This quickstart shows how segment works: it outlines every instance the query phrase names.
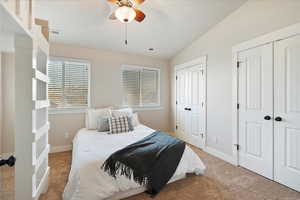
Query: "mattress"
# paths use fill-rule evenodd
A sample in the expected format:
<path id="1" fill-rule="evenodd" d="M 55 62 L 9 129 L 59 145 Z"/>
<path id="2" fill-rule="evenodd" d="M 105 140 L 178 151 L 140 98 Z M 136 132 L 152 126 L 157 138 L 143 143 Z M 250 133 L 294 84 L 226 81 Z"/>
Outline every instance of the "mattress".
<path id="1" fill-rule="evenodd" d="M 105 160 L 114 152 L 123 148 L 128 145 L 138 141 L 148 135 L 156 131 L 144 125 L 138 125 L 133 132 L 122 134 L 108 134 L 105 132 L 98 132 L 94 130 L 81 129 L 75 137 L 73 141 L 73 152 L 71 169 L 68 181 L 63 194 L 63 200 L 99 200 L 103 199 L 108 200 L 125 198 L 139 193 L 146 190 L 134 181 L 122 176 L 119 176 L 115 179 L 102 170 L 101 167 Z M 184 178 L 187 173 L 193 173 L 200 175 L 204 173 L 205 167 L 203 163 L 197 155 L 190 147 L 186 146 L 186 147 L 181 160 L 173 177 L 169 182 L 175 181 L 179 179 Z"/>

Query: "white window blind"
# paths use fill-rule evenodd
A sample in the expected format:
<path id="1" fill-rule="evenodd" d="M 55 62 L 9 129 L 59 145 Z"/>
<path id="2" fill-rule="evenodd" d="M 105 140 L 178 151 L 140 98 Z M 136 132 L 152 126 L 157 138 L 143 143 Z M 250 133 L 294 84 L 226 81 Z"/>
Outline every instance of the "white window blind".
<path id="1" fill-rule="evenodd" d="M 123 101 L 124 105 L 135 106 L 159 106 L 160 102 L 159 101 L 159 69 L 153 69 L 138 67 L 127 67 L 123 69 L 122 74 L 123 96 Z"/>
<path id="2" fill-rule="evenodd" d="M 89 64 L 85 62 L 69 60 L 65 59 L 50 59 L 48 67 L 48 73 L 50 81 L 48 87 L 48 97 L 51 104 L 51 108 L 68 108 L 87 107 L 88 105 L 89 75 L 88 77 Z"/>

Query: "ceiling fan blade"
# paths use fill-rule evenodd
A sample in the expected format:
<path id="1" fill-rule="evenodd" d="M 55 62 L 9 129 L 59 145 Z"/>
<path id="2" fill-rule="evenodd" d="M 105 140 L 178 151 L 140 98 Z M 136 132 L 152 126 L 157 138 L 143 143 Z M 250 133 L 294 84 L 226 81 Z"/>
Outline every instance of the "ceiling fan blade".
<path id="1" fill-rule="evenodd" d="M 110 20 L 116 20 L 117 19 L 115 13 L 116 12 L 112 13 L 109 17 Z"/>
<path id="2" fill-rule="evenodd" d="M 146 15 L 140 10 L 135 8 L 134 9 L 136 13 L 136 15 L 135 20 L 139 22 L 141 22 L 145 19 Z"/>
<path id="3" fill-rule="evenodd" d="M 133 2 L 135 5 L 139 5 L 143 3 L 145 0 L 133 0 Z"/>
<path id="4" fill-rule="evenodd" d="M 109 2 L 114 3 L 118 2 L 118 0 L 106 0 Z"/>

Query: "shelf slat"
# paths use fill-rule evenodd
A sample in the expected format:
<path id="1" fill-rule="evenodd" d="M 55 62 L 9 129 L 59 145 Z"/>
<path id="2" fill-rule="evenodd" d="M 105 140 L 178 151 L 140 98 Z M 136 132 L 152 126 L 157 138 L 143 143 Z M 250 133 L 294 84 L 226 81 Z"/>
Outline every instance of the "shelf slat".
<path id="1" fill-rule="evenodd" d="M 39 140 L 42 136 L 48 133 L 50 127 L 50 123 L 48 122 L 46 122 L 45 125 L 40 128 L 36 130 L 33 130 L 33 134 L 35 134 L 35 141 Z"/>
<path id="2" fill-rule="evenodd" d="M 47 157 L 48 159 L 48 155 L 50 150 L 50 145 L 48 144 L 38 158 L 38 160 L 37 158 L 33 164 L 35 173 L 36 173 L 40 166 Z M 34 156 L 36 156 L 35 154 Z"/>
<path id="3" fill-rule="evenodd" d="M 41 81 L 47 83 L 48 85 L 49 81 L 49 77 L 45 74 L 41 72 L 36 69 L 33 69 L 33 78 L 34 78 Z"/>
<path id="4" fill-rule="evenodd" d="M 33 109 L 37 110 L 40 109 L 49 107 L 50 103 L 50 101 L 48 100 L 36 100 L 38 101 L 34 101 L 34 104 Z"/>
<path id="5" fill-rule="evenodd" d="M 37 199 L 41 193 L 42 193 L 44 189 L 47 184 L 49 176 L 50 170 L 50 169 L 48 166 L 47 169 L 41 180 L 39 185 L 35 188 L 34 187 L 33 194 L 33 199 Z M 33 179 L 35 179 L 35 175 L 34 173 Z"/>

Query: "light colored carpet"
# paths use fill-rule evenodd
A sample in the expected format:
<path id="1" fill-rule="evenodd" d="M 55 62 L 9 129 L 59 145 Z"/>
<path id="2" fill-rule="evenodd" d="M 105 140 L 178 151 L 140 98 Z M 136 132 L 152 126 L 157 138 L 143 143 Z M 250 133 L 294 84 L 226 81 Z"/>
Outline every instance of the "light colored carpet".
<path id="1" fill-rule="evenodd" d="M 157 200 L 300 200 L 300 193 L 279 184 L 264 178 L 256 174 L 245 169 L 233 166 L 196 148 L 193 148 L 195 151 L 203 161 L 207 167 L 207 170 L 204 176 L 190 176 L 183 180 L 167 185 L 160 194 L 153 199 Z M 41 200 L 60 200 L 62 195 L 63 190 L 66 183 L 70 168 L 71 158 L 71 152 L 65 152 L 63 153 L 51 154 L 49 160 L 51 169 L 49 189 L 46 194 L 42 195 Z M 9 185 L 13 185 L 11 180 L 13 175 L 6 167 L 4 178 L 4 180 L 8 182 L 4 184 L 7 192 Z M 141 194 L 125 199 L 128 200 L 151 200 L 151 198 L 145 194 Z M 0 199 L 6 199 L 2 196 Z"/>

